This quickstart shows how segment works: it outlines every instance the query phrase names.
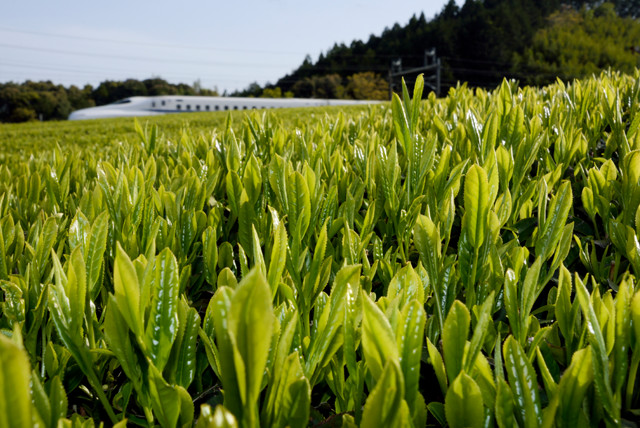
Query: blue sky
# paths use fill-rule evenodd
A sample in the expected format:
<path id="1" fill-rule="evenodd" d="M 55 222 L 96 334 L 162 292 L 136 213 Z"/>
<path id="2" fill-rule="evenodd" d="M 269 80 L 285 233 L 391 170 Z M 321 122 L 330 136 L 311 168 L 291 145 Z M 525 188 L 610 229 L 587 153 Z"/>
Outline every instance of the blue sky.
<path id="1" fill-rule="evenodd" d="M 48 80 L 65 85 L 97 84 L 104 80 L 145 79 L 156 75 L 171 82 L 192 84 L 199 79 L 203 87 L 231 91 L 245 88 L 252 82 L 265 83 L 274 82 L 299 66 L 307 54 L 315 61 L 321 52 L 325 52 L 336 43 L 349 43 L 355 39 L 367 40 L 371 34 L 380 35 L 385 27 L 407 23 L 411 16 L 423 12 L 428 20 L 441 10 L 446 0 L 407 1 L 353 0 L 296 1 L 292 0 L 138 1 L 133 0 L 91 1 L 67 1 L 21 0 L 4 2 L 0 16 L 0 82 L 34 80 Z"/>

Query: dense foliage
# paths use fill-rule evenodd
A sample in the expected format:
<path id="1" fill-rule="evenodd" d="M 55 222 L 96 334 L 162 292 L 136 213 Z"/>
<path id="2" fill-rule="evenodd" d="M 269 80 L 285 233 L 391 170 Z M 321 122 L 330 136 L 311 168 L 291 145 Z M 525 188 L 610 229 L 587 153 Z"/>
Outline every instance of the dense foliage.
<path id="1" fill-rule="evenodd" d="M 559 78 L 566 79 L 581 78 L 608 68 L 629 73 L 640 65 L 640 0 L 616 0 L 612 2 L 597 0 L 466 0 L 460 8 L 454 0 L 450 0 L 438 15 L 428 21 L 424 15 L 415 16 L 404 26 L 396 24 L 379 35 L 372 35 L 367 42 L 355 40 L 349 46 L 336 44 L 314 62 L 310 56 L 292 73 L 265 87 L 253 82 L 246 89 L 234 92 L 231 96 L 366 99 L 387 99 L 389 91 L 388 73 L 391 61 L 400 58 L 405 69 L 423 65 L 425 50 L 435 48 L 443 64 L 442 77 L 442 94 L 461 81 L 473 87 L 494 88 L 504 77 L 517 79 L 521 84 L 548 84 Z M 192 86 L 184 84 L 173 85 L 158 77 L 141 81 L 130 79 L 123 82 L 104 81 L 96 89 L 88 85 L 83 88 L 72 86 L 68 88 L 48 82 L 0 83 L 0 122 L 20 122 L 32 120 L 64 120 L 72 110 L 106 104 L 134 95 L 217 95 L 217 91 L 201 88 L 198 81 Z M 416 76 L 409 75 L 410 87 Z"/>
<path id="2" fill-rule="evenodd" d="M 640 72 L 630 76 L 614 74 L 539 89 L 519 88 L 507 80 L 495 91 L 452 89 L 447 98 L 422 101 L 418 83 L 412 100 L 406 91 L 390 104 L 354 109 L 251 113 L 239 123 L 209 114 L 216 126 L 161 134 L 156 126 L 136 127 L 135 139 L 76 144 L 72 136 L 86 134 L 85 123 L 74 123 L 64 139 L 34 151 L 29 133 L 4 149 L 0 177 L 0 427 L 92 426 L 96 421 L 144 426 L 276 427 L 317 425 L 378 427 L 467 426 L 613 426 L 634 418 L 640 408 L 640 291 L 636 277 L 640 271 Z"/>
<path id="3" fill-rule="evenodd" d="M 401 59 L 404 69 L 422 66 L 425 50 L 435 48 L 443 63 L 442 82 L 444 87 L 443 94 L 460 81 L 475 87 L 494 88 L 505 76 L 516 78 L 523 84 L 552 83 L 556 77 L 570 78 L 583 77 L 608 67 L 628 71 L 639 65 L 640 54 L 631 54 L 631 48 L 638 46 L 638 38 L 632 38 L 640 25 L 636 19 L 640 14 L 640 3 L 636 0 L 618 0 L 608 4 L 601 1 L 531 0 L 467 0 L 463 2 L 450 0 L 433 19 L 427 20 L 424 15 L 412 17 L 406 25 L 397 24 L 384 30 L 381 35 L 371 35 L 367 41 L 355 40 L 350 45 L 336 44 L 314 62 L 309 56 L 293 73 L 279 80 L 276 85 L 284 90 L 291 90 L 297 96 L 301 83 L 324 75 L 337 74 L 344 80 L 352 73 L 365 70 L 372 71 L 386 77 L 392 60 Z M 557 18 L 547 19 L 554 13 L 567 9 L 576 14 L 596 14 L 598 18 L 575 21 L 570 28 L 560 26 Z M 570 58 L 577 57 L 587 63 L 594 62 L 577 70 L 574 64 L 556 60 L 555 56 Z M 586 42 L 580 43 L 583 33 L 587 33 Z M 528 60 L 524 62 L 518 59 L 526 53 Z M 605 16 L 600 9 L 613 10 Z M 620 57 L 626 49 L 627 56 L 623 61 Z M 630 17 L 624 20 L 617 17 Z"/>
<path id="4" fill-rule="evenodd" d="M 516 67 L 524 70 L 537 71 L 537 75 L 528 80 L 539 84 L 547 81 L 551 77 L 567 79 L 590 75 L 608 67 L 628 73 L 633 71 L 639 64 L 640 52 L 640 21 L 632 18 L 624 18 L 617 16 L 612 3 L 605 3 L 598 8 L 577 10 L 568 8 L 553 14 L 548 19 L 549 25 L 537 31 L 533 38 L 531 46 L 525 49 L 523 54 L 516 57 Z"/>
<path id="5" fill-rule="evenodd" d="M 81 89 L 73 85 L 67 88 L 62 85 L 56 85 L 51 82 L 36 82 L 28 81 L 19 84 L 14 82 L 0 83 L 0 122 L 21 122 L 37 120 L 66 120 L 71 112 L 78 109 L 111 103 L 131 96 L 172 95 L 218 95 L 215 91 L 199 88 L 197 83 L 193 86 L 183 84 L 173 85 L 160 78 L 153 78 L 142 81 L 131 79 L 123 81 L 105 81 L 95 88 L 90 85 L 86 85 Z"/>

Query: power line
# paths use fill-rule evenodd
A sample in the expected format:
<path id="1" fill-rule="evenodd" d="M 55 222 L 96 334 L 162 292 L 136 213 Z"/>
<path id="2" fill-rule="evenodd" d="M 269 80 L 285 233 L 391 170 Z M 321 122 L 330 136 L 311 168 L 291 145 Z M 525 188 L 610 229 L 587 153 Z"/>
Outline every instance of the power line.
<path id="1" fill-rule="evenodd" d="M 15 62 L 8 62 L 0 59 L 0 66 L 29 69 L 43 71 L 54 71 L 79 75 L 85 75 L 100 76 L 106 73 L 132 73 L 131 70 L 118 69 L 90 68 L 84 68 L 80 69 L 76 68 L 68 68 L 52 66 L 46 66 L 34 64 Z M 204 76 L 214 74 L 214 73 L 193 74 L 187 73 L 162 73 L 162 75 L 177 76 L 190 76 L 190 78 L 201 78 Z M 240 82 L 245 80 L 233 80 L 233 78 L 242 77 L 249 80 L 252 76 L 221 76 L 215 75 L 217 79 Z M 158 74 L 154 72 L 139 71 L 138 73 Z"/>
<path id="2" fill-rule="evenodd" d="M 49 37 L 53 37 L 84 41 L 92 41 L 119 44 L 131 46 L 132 45 L 150 47 L 181 49 L 189 49 L 203 51 L 218 52 L 241 53 L 258 53 L 278 55 L 306 55 L 307 53 L 287 51 L 272 51 L 244 49 L 216 48 L 201 46 L 161 43 L 155 43 L 139 41 L 124 40 L 100 38 L 93 37 L 77 36 L 66 34 L 14 29 L 15 28 L 0 27 L 0 31 Z"/>
<path id="3" fill-rule="evenodd" d="M 95 79 L 111 80 L 113 79 L 105 76 L 106 73 L 110 73 L 129 74 L 132 79 L 134 74 L 146 74 L 153 75 L 158 73 L 146 72 L 142 71 L 133 73 L 133 72 L 122 70 L 103 70 L 104 73 L 94 70 L 83 70 L 55 67 L 49 67 L 25 64 L 13 63 L 9 63 L 2 61 L 0 67 L 9 67 L 13 68 L 35 70 L 47 72 L 53 72 L 57 75 L 86 77 L 84 78 Z M 161 78 L 170 77 L 183 80 L 204 79 L 217 82 L 244 83 L 249 77 L 243 80 L 236 78 L 239 76 L 225 76 L 211 75 L 210 73 L 198 74 L 168 73 L 161 73 Z M 52 74 L 49 74 L 47 80 L 50 80 Z"/>
<path id="4" fill-rule="evenodd" d="M 245 63 L 215 62 L 186 60 L 167 60 L 166 58 L 136 57 L 131 56 L 107 54 L 103 54 L 84 52 L 79 52 L 56 49 L 41 48 L 30 46 L 23 46 L 11 44 L 0 43 L 0 47 L 22 50 L 69 55 L 87 57 L 95 57 L 103 59 L 120 59 L 132 61 L 173 63 L 197 65 L 249 67 L 276 68 L 281 68 L 282 66 L 267 64 Z"/>

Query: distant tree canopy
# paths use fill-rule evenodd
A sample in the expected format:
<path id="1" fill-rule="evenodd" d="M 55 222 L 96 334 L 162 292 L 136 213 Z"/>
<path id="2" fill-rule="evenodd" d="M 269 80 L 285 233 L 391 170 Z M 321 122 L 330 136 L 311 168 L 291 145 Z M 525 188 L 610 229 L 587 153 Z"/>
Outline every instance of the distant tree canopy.
<path id="1" fill-rule="evenodd" d="M 337 44 L 319 56 L 315 63 L 308 56 L 295 71 L 276 82 L 275 86 L 292 91 L 296 97 L 314 96 L 314 87 L 327 76 L 340 76 L 344 86 L 350 76 L 367 71 L 386 77 L 392 60 L 401 59 L 403 68 L 407 69 L 423 65 L 425 50 L 434 48 L 443 64 L 442 77 L 443 92 L 461 80 L 472 86 L 495 87 L 505 77 L 517 78 L 521 84 L 540 84 L 552 82 L 558 76 L 578 77 L 590 72 L 594 67 L 576 68 L 572 61 L 579 61 L 581 53 L 591 48 L 592 56 L 610 49 L 612 45 L 627 50 L 624 56 L 621 52 L 601 54 L 599 60 L 589 59 L 597 69 L 609 67 L 627 70 L 637 64 L 637 56 L 628 45 L 636 33 L 634 29 L 640 16 L 640 0 L 617 0 L 608 3 L 597 0 L 465 0 L 459 7 L 455 0 L 449 0 L 438 15 L 428 22 L 423 15 L 413 16 L 404 27 L 397 24 L 384 30 L 380 36 L 371 35 L 367 42 L 356 40 L 349 45 Z M 567 19 L 568 12 L 580 18 L 572 24 L 571 30 L 558 25 L 558 19 Z M 570 33 L 576 43 L 562 44 L 556 43 Z M 578 34 L 586 35 L 588 42 L 577 44 Z M 565 63 L 553 64 L 553 57 L 566 58 Z M 343 96 L 354 97 L 353 93 L 345 90 Z M 566 64 L 571 69 L 565 72 L 562 67 Z M 612 30 L 599 30 L 600 25 Z M 558 50 L 564 53 L 558 56 Z"/>
<path id="2" fill-rule="evenodd" d="M 559 77 L 566 80 L 581 77 L 609 67 L 625 72 L 632 72 L 639 64 L 640 54 L 640 23 L 637 19 L 617 16 L 614 3 L 604 3 L 592 9 L 583 8 L 579 11 L 569 8 L 553 13 L 548 19 L 549 25 L 537 31 L 530 45 L 521 56 L 516 55 L 516 69 L 535 71 L 538 77 L 533 83 L 545 83 L 551 77 Z"/>
<path id="3" fill-rule="evenodd" d="M 336 44 L 315 61 L 308 55 L 294 72 L 263 88 L 257 83 L 250 84 L 245 90 L 234 92 L 231 96 L 376 99 L 387 99 L 389 90 L 388 73 L 392 61 L 401 59 L 403 70 L 424 65 L 425 51 L 435 48 L 443 67 L 441 71 L 442 93 L 459 82 L 466 82 L 471 86 L 491 88 L 498 85 L 504 77 L 517 79 L 520 84 L 546 85 L 559 77 L 566 79 L 581 77 L 607 67 L 628 72 L 640 65 L 640 0 L 465 0 L 460 7 L 456 1 L 449 0 L 438 15 L 428 21 L 424 15 L 413 16 L 404 27 L 397 24 L 385 29 L 380 36 L 371 35 L 367 41 L 354 40 L 350 45 Z M 217 91 L 204 89 L 197 80 L 194 85 L 170 84 L 159 77 L 145 80 L 105 81 L 97 87 L 65 87 L 48 82 L 0 83 L 0 122 L 36 120 L 65 119 L 71 110 L 105 104 L 134 95 L 217 95 Z M 407 76 L 407 83 L 411 86 L 414 76 Z"/>
<path id="4" fill-rule="evenodd" d="M 134 96 L 171 95 L 203 95 L 214 96 L 218 95 L 217 91 L 201 88 L 199 82 L 191 86 L 184 84 L 171 84 L 161 78 L 153 78 L 142 81 L 131 79 L 123 81 L 104 81 L 94 89 L 91 85 L 86 85 L 82 89 L 73 85 L 67 88 L 61 85 L 54 85 L 51 81 L 41 82 L 27 81 L 21 84 L 11 82 L 0 84 L 0 122 L 22 122 L 32 120 L 65 120 L 73 110 L 111 103 L 121 99 Z"/>

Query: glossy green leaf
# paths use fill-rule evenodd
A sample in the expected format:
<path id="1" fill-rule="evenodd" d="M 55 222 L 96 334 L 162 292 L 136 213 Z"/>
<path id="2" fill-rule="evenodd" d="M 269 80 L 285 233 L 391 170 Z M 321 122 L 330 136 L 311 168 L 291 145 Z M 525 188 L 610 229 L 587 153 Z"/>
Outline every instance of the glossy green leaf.
<path id="1" fill-rule="evenodd" d="M 30 367 L 28 357 L 22 348 L 0 333 L 0 426 L 9 428 L 32 427 L 32 421 L 31 417 L 32 411 L 31 400 L 29 391 L 30 375 Z"/>
<path id="2" fill-rule="evenodd" d="M 560 401 L 560 405 L 556 415 L 558 426 L 563 427 L 574 427 L 579 425 L 580 421 L 580 415 L 583 410 L 583 400 L 588 389 L 593 381 L 594 375 L 592 368 L 592 354 L 589 348 L 585 348 L 574 353 L 570 366 L 563 374 L 556 393 Z"/>
<path id="3" fill-rule="evenodd" d="M 478 318 L 469 347 L 464 359 L 463 368 L 465 371 L 470 373 L 476 362 L 476 359 L 483 346 L 488 333 L 488 328 L 491 318 L 494 302 L 494 293 L 492 292 L 481 306 Z"/>
<path id="4" fill-rule="evenodd" d="M 317 334 L 313 335 L 310 343 L 305 366 L 305 372 L 313 387 L 319 369 L 324 367 L 338 350 L 342 342 L 341 329 L 344 319 L 345 308 L 347 304 L 346 300 L 350 294 L 359 289 L 359 284 L 361 267 L 358 265 L 344 266 L 336 275 L 327 306 L 321 307 L 316 300 L 316 306 L 314 310 L 320 314 L 316 319 Z"/>
<path id="5" fill-rule="evenodd" d="M 453 304 L 446 318 L 442 335 L 442 342 L 444 358 L 448 378 L 450 384 L 457 378 L 463 366 L 465 346 L 469 332 L 470 322 L 470 315 L 468 309 L 460 301 L 456 300 Z"/>
<path id="6" fill-rule="evenodd" d="M 126 321 L 129 327 L 136 335 L 140 335 L 143 329 L 142 325 L 141 310 L 145 306 L 141 306 L 140 295 L 140 287 L 135 269 L 133 264 L 120 245 L 118 244 L 116 251 L 116 256 L 114 266 L 114 296 L 120 312 Z M 141 303 L 146 305 L 146 301 Z"/>
<path id="7" fill-rule="evenodd" d="M 514 397 L 515 410 L 516 418 L 520 426 L 529 427 L 539 427 L 542 423 L 542 411 L 536 377 L 536 373 L 519 343 L 511 336 L 505 340 L 503 347 L 504 360 L 509 382 Z"/>
<path id="8" fill-rule="evenodd" d="M 188 388 L 195 376 L 196 372 L 196 361 L 197 339 L 200 326 L 200 317 L 195 309 L 191 307 L 188 310 L 184 321 L 185 325 L 177 364 L 176 383 L 184 388 Z"/>
<path id="9" fill-rule="evenodd" d="M 178 267 L 176 259 L 169 249 L 164 249 L 155 259 L 153 267 L 149 273 L 150 277 L 150 285 L 153 293 L 150 305 L 149 319 L 145 327 L 144 338 L 148 356 L 158 370 L 162 370 L 167 362 L 178 328 L 178 318 L 177 309 L 179 284 L 177 271 Z M 128 295 L 134 295 L 133 291 Z"/>
<path id="10" fill-rule="evenodd" d="M 451 384 L 447 392 L 445 399 L 445 412 L 448 424 L 451 428 L 474 427 L 482 427 L 484 418 L 483 401 L 482 394 L 479 387 L 473 379 L 462 370 Z"/>
<path id="11" fill-rule="evenodd" d="M 408 406 L 403 396 L 404 388 L 404 384 L 402 374 L 397 362 L 390 358 L 385 366 L 377 383 L 365 402 L 361 424 L 360 426 L 364 428 L 385 427 L 405 427 L 409 425 L 410 418 Z"/>
<path id="12" fill-rule="evenodd" d="M 177 389 L 167 384 L 162 377 L 161 373 L 152 365 L 149 366 L 150 388 L 150 394 L 152 407 L 155 415 L 162 426 L 169 426 L 173 427 L 178 425 L 178 419 L 180 415 L 181 405 L 180 396 Z"/>
<path id="13" fill-rule="evenodd" d="M 273 245 L 271 251 L 267 277 L 269 285 L 272 291 L 274 297 L 286 265 L 286 257 L 288 245 L 287 242 L 287 235 L 284 223 L 274 221 L 279 218 L 273 215 Z"/>
<path id="14" fill-rule="evenodd" d="M 214 320 L 217 343 L 220 354 L 220 366 L 223 386 L 225 390 L 225 406 L 244 424 L 252 425 L 258 422 L 257 403 L 262 386 L 262 379 L 267 361 L 275 319 L 271 302 L 271 292 L 264 276 L 257 270 L 253 269 L 240 283 L 228 303 L 225 303 L 223 289 L 219 290 L 215 297 Z"/>
<path id="15" fill-rule="evenodd" d="M 514 414 L 514 405 L 513 394 L 510 387 L 502 377 L 497 380 L 495 411 L 496 421 L 499 428 L 509 428 L 517 425 Z"/>
<path id="16" fill-rule="evenodd" d="M 429 356 L 429 360 L 434 370 L 441 390 L 443 394 L 446 394 L 448 387 L 448 383 L 445 366 L 442 357 L 437 349 L 433 343 L 427 337 L 427 348 Z"/>
<path id="17" fill-rule="evenodd" d="M 92 300 L 95 300 L 100 290 L 101 282 L 101 276 L 103 265 L 104 255 L 107 243 L 109 219 L 107 212 L 104 212 L 95 219 L 89 236 L 85 255 L 87 275 L 87 284 L 88 290 L 91 294 Z"/>
<path id="18" fill-rule="evenodd" d="M 616 405 L 610 382 L 610 375 L 608 354 L 601 328 L 596 314 L 589 298 L 589 294 L 584 284 L 576 273 L 574 282 L 575 284 L 576 294 L 584 315 L 587 327 L 589 341 L 591 346 L 593 370 L 600 375 L 594 377 L 594 381 L 597 393 L 608 416 L 613 423 L 619 423 L 620 414 L 619 416 L 620 408 Z"/>
<path id="19" fill-rule="evenodd" d="M 564 229 L 573 201 L 572 190 L 569 182 L 564 182 L 560 187 L 551 201 L 545 223 L 540 225 L 538 239 L 536 240 L 535 251 L 536 255 L 546 260 L 551 256 L 555 248 L 562 236 L 562 230 Z"/>
<path id="20" fill-rule="evenodd" d="M 221 405 L 216 406 L 215 412 L 212 412 L 211 407 L 207 404 L 202 404 L 200 415 L 195 426 L 197 428 L 237 428 L 238 424 L 236 419 L 233 414 Z"/>
<path id="21" fill-rule="evenodd" d="M 383 374 L 384 368 L 388 361 L 399 362 L 399 353 L 395 341 L 395 336 L 389 322 L 383 313 L 367 294 L 362 292 L 363 307 L 362 340 L 362 344 L 366 363 L 374 378 L 379 380 Z"/>
<path id="22" fill-rule="evenodd" d="M 297 351 L 287 357 L 284 361 L 282 369 L 280 370 L 278 378 L 273 379 L 273 392 L 270 396 L 264 409 L 268 409 L 268 413 L 263 413 L 262 426 L 282 427 L 306 427 L 309 419 L 309 413 L 311 402 L 311 388 L 309 382 L 304 376 L 303 370 Z"/>
<path id="23" fill-rule="evenodd" d="M 489 196 L 489 185 L 486 172 L 480 165 L 473 165 L 467 172 L 465 180 L 464 191 L 464 203 L 465 213 L 463 219 L 463 224 L 467 232 L 467 236 L 471 245 L 475 248 L 479 248 L 482 244 L 487 233 L 488 213 L 490 208 L 493 204 Z"/>
<path id="24" fill-rule="evenodd" d="M 142 369 L 138 361 L 138 355 L 134 346 L 130 338 L 130 332 L 126 320 L 118 308 L 117 302 L 111 294 L 106 307 L 106 312 L 103 325 L 105 338 L 110 350 L 114 353 L 128 379 L 132 382 L 137 389 L 142 390 L 142 380 L 143 376 Z"/>
<path id="25" fill-rule="evenodd" d="M 390 299 L 399 298 L 399 308 L 403 308 L 406 304 L 410 303 L 414 299 L 423 304 L 425 300 L 423 283 L 410 264 L 409 264 L 398 271 L 389 284 L 388 288 L 387 297 Z"/>
<path id="26" fill-rule="evenodd" d="M 405 398 L 407 403 L 411 403 L 411 409 L 416 401 L 419 388 L 420 372 L 420 366 L 424 337 L 424 329 L 427 317 L 422 304 L 417 300 L 412 300 L 403 309 L 399 320 L 396 338 L 398 346 L 401 367 L 405 382 Z"/>

